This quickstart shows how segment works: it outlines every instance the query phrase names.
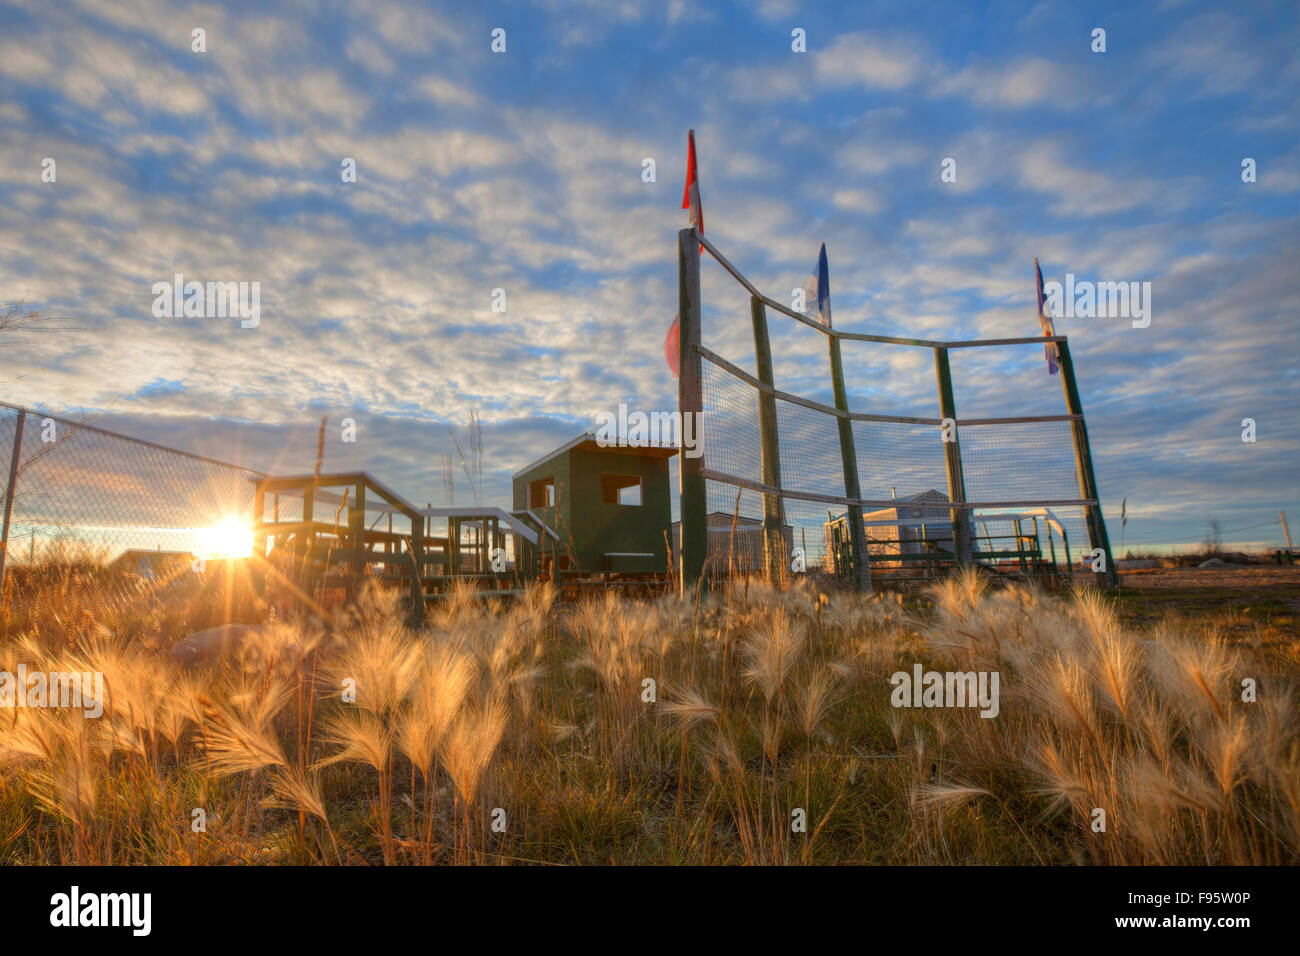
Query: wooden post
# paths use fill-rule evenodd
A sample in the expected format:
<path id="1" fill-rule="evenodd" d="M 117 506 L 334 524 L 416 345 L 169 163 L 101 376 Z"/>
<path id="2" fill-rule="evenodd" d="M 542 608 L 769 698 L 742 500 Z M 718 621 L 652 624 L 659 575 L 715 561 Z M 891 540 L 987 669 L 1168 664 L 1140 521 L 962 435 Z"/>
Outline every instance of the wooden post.
<path id="1" fill-rule="evenodd" d="M 502 549 L 503 543 L 499 525 L 499 520 L 495 515 L 490 520 L 490 529 L 488 551 L 488 569 L 496 576 L 500 578 L 501 574 L 493 570 L 493 566 L 495 559 L 495 554 L 498 549 Z"/>
<path id="2" fill-rule="evenodd" d="M 1058 359 L 1068 412 L 1078 418 L 1072 422 L 1076 465 L 1082 498 L 1093 500 L 1097 504 L 1085 506 L 1085 517 L 1092 549 L 1102 549 L 1105 559 L 1105 570 L 1097 575 L 1098 583 L 1107 586 L 1118 586 L 1118 577 L 1112 556 L 1100 503 L 1080 397 L 1067 341 L 1063 339 L 1058 344 Z"/>
<path id="3" fill-rule="evenodd" d="M 447 575 L 455 575 L 459 573 L 460 557 L 460 530 L 459 519 L 453 516 L 448 516 L 447 523 Z"/>
<path id="4" fill-rule="evenodd" d="M 354 596 L 359 592 L 364 580 L 366 560 L 366 525 L 365 521 L 366 489 L 364 480 L 359 479 L 355 484 L 354 500 L 349 517 L 349 535 L 352 540 L 353 553 L 351 562 Z"/>
<path id="5" fill-rule="evenodd" d="M 4 595 L 3 587 L 12 509 L 16 492 L 16 488 L 26 416 L 26 409 L 21 409 L 17 412 L 8 479 L 5 492 L 2 529 L 0 529 L 0 597 Z"/>
<path id="6" fill-rule="evenodd" d="M 1279 509 L 1279 513 L 1283 530 L 1286 543 L 1286 547 L 1288 551 L 1292 551 L 1292 544 L 1284 510 Z"/>
<path id="7" fill-rule="evenodd" d="M 701 340 L 701 313 L 699 243 L 694 228 L 679 230 L 679 363 L 679 409 L 683 422 L 681 437 L 686 433 L 686 415 L 695 416 L 696 449 L 703 450 L 699 440 L 703 407 L 702 392 L 702 360 L 697 350 Z M 688 457 L 683 444 L 678 451 L 680 506 L 680 584 L 683 597 L 693 591 L 703 572 L 707 551 L 707 514 L 706 483 L 701 473 L 703 457 Z"/>
<path id="8" fill-rule="evenodd" d="M 785 581 L 788 556 L 785 552 L 783 529 L 785 524 L 783 500 L 779 494 L 763 493 L 763 541 L 765 574 L 771 582 Z M 775 398 L 772 394 L 759 391 L 759 419 L 763 484 L 779 489 L 781 485 L 778 427 Z M 773 368 L 765 309 L 762 300 L 751 295 L 751 312 L 758 379 L 767 386 L 774 386 Z"/>
<path id="9" fill-rule="evenodd" d="M 408 515 L 411 525 L 411 536 L 409 541 L 411 574 L 410 588 L 411 616 L 413 627 L 422 627 L 424 620 L 424 593 L 423 586 L 424 564 L 424 535 L 426 520 L 425 516 L 412 513 Z"/>
<path id="10" fill-rule="evenodd" d="M 302 521 L 306 523 L 303 530 L 298 535 L 299 558 L 297 575 L 299 588 L 305 593 L 313 590 L 309 571 L 314 557 L 316 530 L 314 526 L 314 519 L 316 478 L 304 489 Z"/>
<path id="11" fill-rule="evenodd" d="M 422 579 L 424 572 L 424 546 L 426 518 L 422 515 L 413 514 L 409 516 L 411 524 L 411 548 L 415 561 L 417 575 Z"/>
<path id="12" fill-rule="evenodd" d="M 853 583 L 856 589 L 870 591 L 872 587 L 868 548 L 865 539 L 865 531 L 861 506 L 855 504 L 847 506 L 848 541 L 852 560 L 856 567 L 856 579 Z M 851 421 L 844 417 L 837 417 L 846 498 L 857 499 L 861 498 L 859 478 Z M 848 411 L 847 394 L 844 382 L 839 338 L 828 333 L 828 343 L 835 408 L 842 411 Z"/>
<path id="13" fill-rule="evenodd" d="M 258 595 L 265 593 L 266 575 L 265 559 L 267 555 L 266 542 L 267 538 L 265 516 L 265 492 L 260 482 L 255 488 L 255 499 L 253 512 L 254 524 L 252 554 L 253 560 L 249 562 L 250 578 Z"/>
<path id="14" fill-rule="evenodd" d="M 953 505 L 964 504 L 966 500 L 959 442 L 959 430 L 954 426 L 953 441 L 943 441 L 949 498 Z M 971 518 L 966 509 L 953 507 L 950 512 L 953 531 L 954 559 L 960 567 L 972 564 L 971 529 Z M 936 369 L 941 417 L 956 422 L 956 417 L 948 353 L 947 348 L 935 348 Z"/>

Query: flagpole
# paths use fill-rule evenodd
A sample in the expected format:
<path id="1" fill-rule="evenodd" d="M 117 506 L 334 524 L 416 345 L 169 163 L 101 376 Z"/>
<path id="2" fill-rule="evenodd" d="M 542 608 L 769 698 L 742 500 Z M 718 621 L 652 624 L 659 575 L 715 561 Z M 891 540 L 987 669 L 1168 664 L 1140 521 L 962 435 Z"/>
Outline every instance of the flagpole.
<path id="1" fill-rule="evenodd" d="M 1125 543 L 1127 518 L 1126 497 L 1122 499 L 1121 508 L 1121 542 L 1120 557 L 1115 560 L 1117 561 L 1125 555 Z M 1122 595 L 1122 577 L 1118 573 L 1118 568 L 1116 568 L 1116 573 L 1119 591 Z"/>
<path id="2" fill-rule="evenodd" d="M 1098 573 L 1098 582 L 1104 586 L 1118 586 L 1118 577 L 1101 509 L 1086 427 L 1067 339 L 1058 342 L 1058 360 L 1068 412 L 1073 418 L 1072 423 L 1076 466 L 1082 498 L 1093 503 L 1084 506 L 1086 523 L 1092 548 L 1102 550 L 1107 563 L 1106 570 Z"/>
<path id="3" fill-rule="evenodd" d="M 853 586 L 859 590 L 872 591 L 872 585 L 868 549 L 866 545 L 862 510 L 860 505 L 848 505 L 847 510 L 847 520 L 849 524 L 849 542 L 853 560 L 856 565 L 856 579 Z M 846 497 L 857 500 L 861 497 L 857 462 L 851 420 L 846 417 L 837 416 Z M 848 412 L 847 396 L 844 382 L 839 338 L 828 331 L 830 365 L 835 407 L 841 411 Z"/>
<path id="4" fill-rule="evenodd" d="M 700 264 L 698 239 L 694 228 L 679 230 L 679 355 L 678 402 L 683 424 L 681 435 L 686 434 L 685 421 L 687 415 L 696 415 L 697 426 L 703 410 L 701 357 L 698 349 L 701 338 Z M 701 473 L 703 457 L 687 455 L 684 445 L 678 449 L 680 512 L 680 586 L 683 597 L 695 588 L 703 573 L 707 550 L 707 508 L 705 479 Z"/>

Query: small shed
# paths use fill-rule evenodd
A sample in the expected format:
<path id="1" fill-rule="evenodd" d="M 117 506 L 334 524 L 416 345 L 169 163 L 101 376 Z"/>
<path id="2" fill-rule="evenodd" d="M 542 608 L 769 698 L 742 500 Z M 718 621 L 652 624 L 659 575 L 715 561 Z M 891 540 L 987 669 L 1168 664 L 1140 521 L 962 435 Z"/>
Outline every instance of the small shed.
<path id="1" fill-rule="evenodd" d="M 542 569 L 644 573 L 668 569 L 667 536 L 671 521 L 671 496 L 668 459 L 677 454 L 677 448 L 653 444 L 638 447 L 602 446 L 592 434 L 584 433 L 513 475 L 513 502 L 515 511 L 529 511 L 557 533 L 559 540 L 551 554 L 541 554 Z"/>
<path id="2" fill-rule="evenodd" d="M 128 571 L 147 579 L 151 579 L 168 576 L 175 573 L 179 569 L 184 569 L 194 561 L 195 555 L 190 552 L 156 549 L 131 548 L 125 550 L 110 563 L 113 568 Z"/>
<path id="3" fill-rule="evenodd" d="M 707 539 L 706 562 L 711 569 L 722 571 L 733 570 L 743 573 L 761 573 L 765 567 L 765 545 L 762 519 L 720 511 L 707 513 L 706 520 Z M 794 546 L 794 529 L 789 523 L 781 525 L 780 531 L 783 551 L 776 559 L 788 565 Z M 680 547 L 681 528 L 679 521 L 673 523 L 673 544 L 675 551 Z"/>

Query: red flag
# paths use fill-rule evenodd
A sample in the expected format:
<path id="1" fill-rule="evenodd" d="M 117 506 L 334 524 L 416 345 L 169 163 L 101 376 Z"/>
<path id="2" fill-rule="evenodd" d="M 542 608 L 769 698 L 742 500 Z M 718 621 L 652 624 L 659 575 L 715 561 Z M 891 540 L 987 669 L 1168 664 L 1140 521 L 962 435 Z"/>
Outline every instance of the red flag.
<path id="1" fill-rule="evenodd" d="M 679 376 L 679 327 L 678 316 L 675 316 L 667 334 L 664 344 L 665 358 L 675 378 Z"/>
<path id="2" fill-rule="evenodd" d="M 688 157 L 686 178 L 681 209 L 690 209 L 690 223 L 701 236 L 703 232 L 703 222 L 694 136 L 694 130 L 689 130 L 688 135 Z M 674 377 L 679 377 L 679 316 L 675 316 L 667 334 L 664 344 L 665 357 Z M 700 252 L 704 249 L 701 243 Z"/>
<path id="3" fill-rule="evenodd" d="M 690 223 L 702 235 L 704 230 L 698 176 L 694 138 L 694 133 L 691 129 L 688 134 L 688 161 L 685 186 L 681 208 L 690 210 Z"/>

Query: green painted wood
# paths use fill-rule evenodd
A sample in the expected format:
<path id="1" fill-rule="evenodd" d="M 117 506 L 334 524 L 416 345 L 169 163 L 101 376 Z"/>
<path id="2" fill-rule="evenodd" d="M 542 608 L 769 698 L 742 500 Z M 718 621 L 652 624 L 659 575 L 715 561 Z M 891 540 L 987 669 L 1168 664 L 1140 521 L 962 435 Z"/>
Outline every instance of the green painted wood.
<path id="1" fill-rule="evenodd" d="M 783 500 L 779 494 L 763 492 L 763 530 L 765 571 L 769 580 L 777 581 L 785 579 L 786 563 L 789 559 L 783 529 L 785 522 Z M 759 391 L 759 416 L 762 474 L 763 484 L 771 488 L 779 488 L 781 484 L 778 429 L 775 395 L 768 391 Z M 758 380 L 770 387 L 774 386 L 772 357 L 765 308 L 761 297 L 751 295 L 751 310 Z"/>
<path id="2" fill-rule="evenodd" d="M 679 374 L 678 405 L 684 423 L 689 414 L 699 423 L 703 410 L 701 357 L 696 350 L 701 341 L 701 315 L 699 241 L 694 228 L 687 228 L 678 232 L 679 270 Z M 682 449 L 678 455 L 681 535 L 679 548 L 681 589 L 683 594 L 693 592 L 703 573 L 707 552 L 707 514 L 706 483 L 701 471 L 704 456 L 690 457 Z"/>
<path id="3" fill-rule="evenodd" d="M 849 548 L 852 560 L 857 570 L 856 589 L 863 590 L 872 590 L 871 573 L 861 506 L 851 503 L 847 508 L 849 531 Z M 846 496 L 850 499 L 861 499 L 856 453 L 851 421 L 843 417 L 837 418 Z M 841 411 L 848 411 L 847 395 L 844 381 L 839 337 L 828 336 L 829 357 L 835 407 Z"/>
<path id="4" fill-rule="evenodd" d="M 960 431 L 954 428 L 953 441 L 943 443 L 949 500 L 954 504 L 964 504 L 966 500 L 960 450 Z M 941 418 L 956 421 L 956 416 L 948 352 L 946 348 L 935 348 L 936 372 Z M 969 511 L 955 508 L 950 511 L 955 543 L 955 552 L 960 564 L 969 565 L 972 561 L 972 533 Z"/>
<path id="5" fill-rule="evenodd" d="M 12 445 L 12 451 L 3 509 L 3 523 L 0 529 L 0 594 L 2 594 L 4 575 L 13 502 L 16 494 L 16 484 L 18 477 L 23 435 L 27 413 L 25 409 L 19 409 L 16 416 L 15 429 Z"/>
<path id="6" fill-rule="evenodd" d="M 571 442 L 513 477 L 515 511 L 527 510 L 530 484 L 540 480 L 553 480 L 556 491 L 556 506 L 532 508 L 544 523 L 557 531 L 558 541 L 546 533 L 540 543 L 539 556 L 548 560 L 558 556 L 562 562 L 567 558 L 571 566 L 592 570 L 604 567 L 607 552 L 639 552 L 654 553 L 655 568 L 664 569 L 669 561 L 668 535 L 672 524 L 672 490 L 669 469 L 670 454 L 660 454 L 657 449 L 597 445 L 594 439 L 575 445 Z M 636 506 L 603 500 L 603 475 L 640 479 L 642 504 Z"/>
<path id="7" fill-rule="evenodd" d="M 1097 573 L 1098 583 L 1107 586 L 1118 586 L 1118 575 L 1113 559 L 1103 516 L 1090 451 L 1090 446 L 1075 374 L 1067 340 L 1062 339 L 1057 342 L 1058 361 L 1068 413 L 1079 416 L 1072 423 L 1077 473 L 1079 477 L 1081 497 L 1098 503 L 1085 506 L 1085 517 L 1092 548 L 1104 551 L 1106 571 Z"/>

